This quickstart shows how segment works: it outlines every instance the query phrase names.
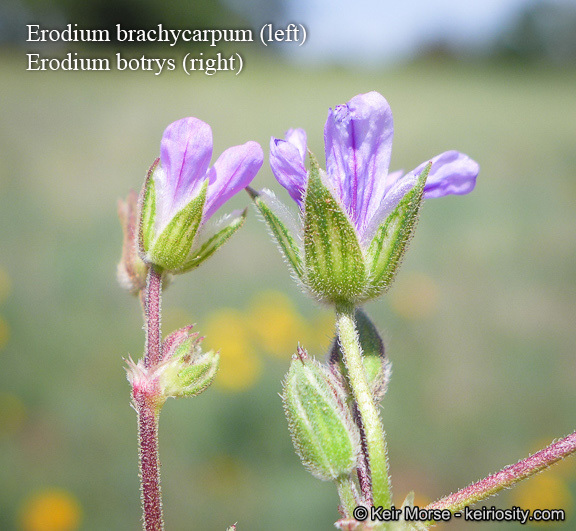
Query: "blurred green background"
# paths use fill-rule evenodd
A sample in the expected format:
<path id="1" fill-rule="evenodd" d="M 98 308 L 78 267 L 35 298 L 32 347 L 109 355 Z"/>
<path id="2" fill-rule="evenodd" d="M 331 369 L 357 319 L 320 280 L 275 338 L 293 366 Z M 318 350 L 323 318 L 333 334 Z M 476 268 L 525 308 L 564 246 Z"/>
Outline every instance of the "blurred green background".
<path id="1" fill-rule="evenodd" d="M 426 202 L 417 232 L 392 291 L 366 308 L 382 331 L 393 366 L 393 379 L 382 412 L 387 433 L 396 505 L 413 489 L 418 503 L 430 502 L 519 459 L 575 429 L 576 405 L 576 69 L 568 64 L 503 57 L 498 60 L 461 58 L 436 50 L 408 63 L 382 68 L 295 64 L 271 51 L 248 50 L 242 75 L 186 76 L 182 73 L 25 72 L 22 50 L 6 45 L 1 50 L 0 159 L 0 528 L 33 530 L 139 529 L 136 424 L 121 358 L 141 355 L 144 338 L 138 302 L 118 288 L 114 275 L 122 244 L 115 204 L 130 188 L 139 189 L 148 166 L 157 155 L 164 126 L 182 116 L 195 116 L 212 124 L 215 157 L 226 148 L 253 139 L 267 149 L 269 138 L 295 126 L 306 128 L 311 149 L 321 157 L 327 109 L 373 89 L 385 95 L 393 108 L 396 134 L 391 169 L 409 169 L 448 148 L 466 152 L 480 163 L 481 173 L 474 193 Z M 305 472 L 292 448 L 280 401 L 281 381 L 298 341 L 320 358 L 332 340 L 331 312 L 307 299 L 295 286 L 264 226 L 252 211 L 244 229 L 201 269 L 175 280 L 164 295 L 164 332 L 194 322 L 208 346 L 222 349 L 222 368 L 214 387 L 196 399 L 167 402 L 160 420 L 160 442 L 166 529 L 220 530 L 237 521 L 239 530 L 331 529 L 338 516 L 336 490 Z M 575 526 L 576 460 L 572 459 L 487 503 L 501 507 L 564 508 Z M 253 186 L 273 188 L 286 201 L 266 162 Z M 226 209 L 247 206 L 249 197 L 239 194 Z M 510 529 L 510 525 L 486 524 L 483 529 Z"/>

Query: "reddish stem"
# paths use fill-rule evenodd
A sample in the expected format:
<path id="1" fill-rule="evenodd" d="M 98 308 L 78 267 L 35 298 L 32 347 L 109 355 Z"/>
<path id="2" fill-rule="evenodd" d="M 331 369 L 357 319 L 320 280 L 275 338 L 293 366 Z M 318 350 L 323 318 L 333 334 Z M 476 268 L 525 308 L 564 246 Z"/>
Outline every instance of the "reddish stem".
<path id="1" fill-rule="evenodd" d="M 155 405 L 154 401 L 142 395 L 134 399 L 138 416 L 139 452 L 141 488 L 141 496 L 143 512 L 143 528 L 147 531 L 163 531 L 161 486 L 160 482 L 160 467 L 158 455 L 158 420 L 160 408 Z"/>
<path id="2" fill-rule="evenodd" d="M 161 302 L 162 280 L 162 272 L 151 266 L 147 275 L 145 316 L 146 344 L 144 362 L 146 368 L 155 367 L 161 360 Z"/>
<path id="3" fill-rule="evenodd" d="M 160 467 L 158 451 L 158 418 L 162 403 L 159 399 L 160 393 L 153 378 L 146 385 L 133 389 L 134 404 L 138 415 L 139 454 L 142 505 L 143 513 L 143 526 L 146 531 L 163 531 L 161 487 L 160 486 Z M 145 327 L 146 339 L 144 359 L 144 364 L 150 376 L 161 360 L 162 356 L 161 331 L 161 306 L 162 272 L 151 265 L 148 273 L 145 297 Z"/>
<path id="4" fill-rule="evenodd" d="M 358 460 L 357 467 L 357 474 L 364 503 L 368 504 L 369 506 L 373 505 L 371 474 L 368 458 L 368 451 L 366 443 L 366 435 L 360 414 L 357 407 L 356 403 L 353 403 L 353 415 L 360 432 L 361 450 Z"/>
<path id="5" fill-rule="evenodd" d="M 539 472 L 576 451 L 576 431 L 566 437 L 555 442 L 531 456 L 511 465 L 492 475 L 457 492 L 443 498 L 427 506 L 426 509 L 449 509 L 454 512 L 461 510 L 465 507 L 471 505 L 519 482 Z"/>

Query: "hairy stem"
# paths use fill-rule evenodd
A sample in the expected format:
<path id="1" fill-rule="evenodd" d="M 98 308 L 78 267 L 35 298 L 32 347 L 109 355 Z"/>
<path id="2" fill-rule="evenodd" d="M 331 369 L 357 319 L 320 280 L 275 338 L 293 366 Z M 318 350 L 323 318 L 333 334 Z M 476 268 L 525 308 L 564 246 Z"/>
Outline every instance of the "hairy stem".
<path id="1" fill-rule="evenodd" d="M 147 385 L 133 388 L 133 401 L 138 416 L 139 458 L 143 520 L 143 530 L 148 531 L 159 531 L 163 529 L 161 489 L 160 484 L 160 467 L 158 451 L 158 423 L 159 413 L 163 402 L 159 400 L 159 392 L 152 379 Z M 148 274 L 145 295 L 145 328 L 146 338 L 145 345 L 144 364 L 150 375 L 162 360 L 161 311 L 162 271 L 151 265 Z"/>
<path id="2" fill-rule="evenodd" d="M 361 417 L 356 404 L 354 402 L 353 407 L 353 411 L 354 419 L 360 431 L 361 441 L 361 454 L 359 457 L 357 467 L 357 474 L 360 488 L 364 503 L 373 506 L 371 478 L 371 474 L 367 456 L 366 434 L 363 426 Z"/>
<path id="3" fill-rule="evenodd" d="M 138 416 L 139 453 L 140 475 L 141 485 L 140 485 L 143 516 L 143 530 L 148 531 L 163 531 L 162 504 L 160 478 L 160 467 L 158 453 L 158 420 L 160 408 L 155 405 L 153 401 L 148 400 L 145 395 L 134 399 Z"/>
<path id="4" fill-rule="evenodd" d="M 351 476 L 341 476 L 335 480 L 338 492 L 340 498 L 342 511 L 344 512 L 343 517 L 349 518 L 353 516 L 353 511 L 359 504 L 357 496 L 356 488 L 352 479 Z"/>
<path id="5" fill-rule="evenodd" d="M 336 321 L 339 339 L 345 365 L 348 371 L 349 381 L 364 430 L 368 464 L 371 476 L 372 492 L 372 498 L 374 506 L 390 507 L 391 499 L 388 469 L 386 444 L 384 432 L 377 408 L 370 391 L 366 377 L 362 360 L 362 350 L 360 344 L 355 322 L 355 307 L 351 304 L 338 304 L 336 308 Z"/>
<path id="6" fill-rule="evenodd" d="M 576 451 L 576 431 L 566 437 L 555 442 L 531 456 L 522 460 L 459 491 L 443 498 L 429 505 L 426 509 L 449 509 L 454 512 L 461 510 L 465 507 L 476 503 L 514 485 L 520 481 L 529 477 L 547 468 L 558 461 Z"/>
<path id="7" fill-rule="evenodd" d="M 145 323 L 146 339 L 144 363 L 146 368 L 155 367 L 161 360 L 161 302 L 162 280 L 162 271 L 152 265 L 148 271 L 145 300 Z"/>

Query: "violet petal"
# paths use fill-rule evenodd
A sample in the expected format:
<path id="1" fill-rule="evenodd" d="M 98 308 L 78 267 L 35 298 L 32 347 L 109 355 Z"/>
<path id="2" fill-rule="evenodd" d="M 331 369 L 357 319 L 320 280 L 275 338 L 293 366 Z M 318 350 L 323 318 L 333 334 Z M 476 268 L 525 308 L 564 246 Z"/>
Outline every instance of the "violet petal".
<path id="1" fill-rule="evenodd" d="M 157 227 L 161 228 L 198 193 L 203 182 L 212 156 L 212 132 L 209 125 L 195 118 L 184 118 L 169 125 L 164 132 L 161 143 L 160 158 L 162 171 L 158 171 L 154 174 L 157 197 Z"/>
<path id="2" fill-rule="evenodd" d="M 286 134 L 286 140 L 271 138 L 270 147 L 270 163 L 273 173 L 280 184 L 288 191 L 290 195 L 297 203 L 301 207 L 305 187 L 307 180 L 307 171 L 305 166 L 306 148 L 306 134 L 304 130 L 300 129 L 291 129 Z"/>
<path id="3" fill-rule="evenodd" d="M 222 153 L 207 174 L 209 182 L 203 220 L 205 221 L 227 200 L 250 184 L 262 165 L 263 161 L 263 151 L 258 143 L 250 141 L 242 145 L 231 147 Z"/>
<path id="4" fill-rule="evenodd" d="M 424 198 L 435 198 L 453 194 L 460 195 L 469 193 L 474 189 L 479 171 L 479 164 L 466 155 L 457 151 L 448 151 L 436 156 L 432 160 L 432 167 L 427 179 L 424 191 Z M 422 171 L 428 162 L 427 161 L 411 172 L 417 175 Z"/>
<path id="5" fill-rule="evenodd" d="M 356 96 L 344 105 L 340 105 L 329 111 L 325 127 L 326 165 L 329 180 L 333 183 L 334 191 L 340 198 L 352 219 L 357 229 L 361 231 L 380 203 L 385 193 L 385 185 L 390 159 L 393 135 L 393 120 L 390 108 L 385 98 L 376 92 Z"/>

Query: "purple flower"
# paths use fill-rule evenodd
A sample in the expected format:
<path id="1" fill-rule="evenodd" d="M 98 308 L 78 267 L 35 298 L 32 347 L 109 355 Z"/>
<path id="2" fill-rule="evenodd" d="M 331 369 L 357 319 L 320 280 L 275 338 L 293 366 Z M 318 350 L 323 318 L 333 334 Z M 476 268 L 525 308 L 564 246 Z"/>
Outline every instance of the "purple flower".
<path id="1" fill-rule="evenodd" d="M 393 137 L 393 122 L 391 110 L 386 100 L 377 91 L 356 96 L 347 103 L 329 110 L 324 132 L 326 155 L 326 172 L 323 176 L 324 184 L 340 204 L 354 225 L 360 240 L 364 245 L 369 244 L 374 233 L 396 207 L 400 201 L 414 186 L 427 161 L 403 176 L 400 172 L 388 173 Z M 308 181 L 308 173 L 305 166 L 306 148 L 306 133 L 301 129 L 294 129 L 287 132 L 285 140 L 272 138 L 270 145 L 270 164 L 275 177 L 302 209 Z M 479 168 L 477 163 L 464 154 L 454 151 L 447 151 L 431 159 L 432 164 L 424 190 L 424 198 L 439 197 L 450 194 L 466 194 L 474 188 Z"/>
<path id="2" fill-rule="evenodd" d="M 156 220 L 156 230 L 159 234 L 181 209 L 200 193 L 202 186 L 208 181 L 202 223 L 209 219 L 219 207 L 231 197 L 249 185 L 259 170 L 263 162 L 263 153 L 259 144 L 251 141 L 239 146 L 232 147 L 223 152 L 210 169 L 209 167 L 213 146 L 211 126 L 196 118 L 183 118 L 169 125 L 164 132 L 161 143 L 160 164 L 154 173 L 157 215 Z"/>
<path id="3" fill-rule="evenodd" d="M 473 190 L 479 169 L 477 163 L 458 151 L 446 151 L 404 175 L 400 172 L 388 173 L 393 135 L 393 122 L 390 107 L 384 98 L 375 91 L 352 98 L 348 103 L 329 111 L 324 131 L 326 155 L 326 171 L 322 170 L 312 153 L 306 168 L 307 148 L 306 133 L 301 129 L 289 129 L 284 140 L 272 138 L 270 145 L 270 163 L 273 173 L 300 208 L 299 224 L 270 190 L 248 191 L 290 266 L 296 279 L 318 299 L 331 304 L 359 304 L 377 297 L 389 288 L 414 231 L 423 197 L 439 197 L 450 194 L 464 194 Z"/>
<path id="4" fill-rule="evenodd" d="M 196 267 L 212 254 L 241 226 L 246 214 L 237 212 L 222 221 L 217 228 L 206 228 L 206 223 L 219 207 L 231 197 L 248 186 L 259 170 L 263 162 L 263 153 L 260 145 L 252 141 L 228 149 L 222 153 L 213 166 L 209 168 L 213 148 L 211 127 L 197 118 L 184 118 L 169 125 L 164 132 L 161 143 L 160 156 L 152 166 L 143 192 L 141 204 L 140 253 L 145 262 L 175 273 L 181 273 Z"/>

